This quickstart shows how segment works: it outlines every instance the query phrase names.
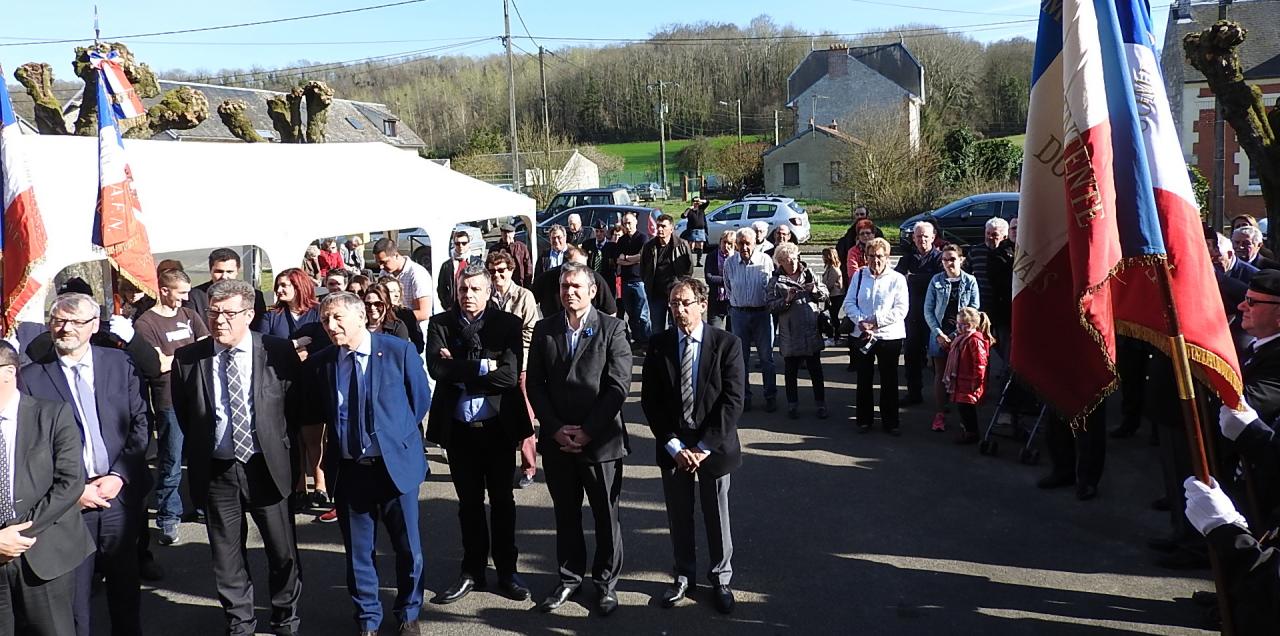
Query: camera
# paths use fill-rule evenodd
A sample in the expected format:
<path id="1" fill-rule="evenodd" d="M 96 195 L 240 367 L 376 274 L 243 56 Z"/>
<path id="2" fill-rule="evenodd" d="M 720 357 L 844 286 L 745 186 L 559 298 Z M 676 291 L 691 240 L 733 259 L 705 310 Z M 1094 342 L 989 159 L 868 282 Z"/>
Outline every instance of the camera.
<path id="1" fill-rule="evenodd" d="M 868 332 L 864 334 L 863 343 L 859 350 L 861 354 L 869 354 L 874 346 L 878 339 L 874 334 Z"/>

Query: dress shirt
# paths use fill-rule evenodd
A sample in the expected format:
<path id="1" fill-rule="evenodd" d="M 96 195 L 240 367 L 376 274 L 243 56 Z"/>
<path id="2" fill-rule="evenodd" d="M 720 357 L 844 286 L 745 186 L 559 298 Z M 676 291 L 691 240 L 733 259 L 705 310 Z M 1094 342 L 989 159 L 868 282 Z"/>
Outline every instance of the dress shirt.
<path id="1" fill-rule="evenodd" d="M 856 273 L 848 284 L 843 308 L 847 317 L 855 323 L 854 336 L 862 335 L 860 322 L 869 319 L 874 320 L 877 326 L 873 333 L 878 338 L 884 340 L 902 339 L 906 337 L 905 320 L 909 306 L 907 282 L 904 275 L 888 268 L 879 276 L 873 276 L 869 268 L 863 268 Z"/>
<path id="2" fill-rule="evenodd" d="M 725 259 L 723 266 L 724 285 L 728 293 L 730 307 L 740 307 L 761 308 L 767 304 L 766 289 L 774 269 L 773 259 L 763 252 L 758 246 L 748 261 L 743 261 L 739 251 Z"/>
<path id="3" fill-rule="evenodd" d="M 367 405 L 372 397 L 369 395 L 368 368 L 370 362 L 372 334 L 366 331 L 362 343 L 353 350 L 345 347 L 340 348 L 336 375 L 337 409 L 340 417 L 344 418 L 349 400 L 347 394 L 355 362 L 359 364 L 357 378 L 358 390 Z M 376 434 L 376 428 L 362 421 L 362 425 L 369 426 L 371 442 L 370 446 L 362 451 L 362 457 L 381 456 L 380 447 Z M 344 438 L 342 445 L 343 459 L 360 459 L 351 457 Z M 365 408 L 362 417 L 371 417 L 372 410 Z M 346 435 L 351 435 L 351 431 L 346 431 Z"/>
<path id="4" fill-rule="evenodd" d="M 575 354 L 584 330 L 594 308 L 589 306 L 586 313 L 583 314 L 579 328 L 575 330 L 569 320 L 566 312 L 566 322 L 567 326 L 565 334 L 568 345 L 568 352 L 571 358 Z"/>
<path id="5" fill-rule="evenodd" d="M 1252 357 L 1260 347 L 1273 340 L 1280 338 L 1280 333 L 1279 333 L 1268 336 L 1259 338 L 1255 338 L 1247 346 L 1245 359 L 1241 361 L 1242 365 L 1248 363 Z"/>
<path id="6" fill-rule="evenodd" d="M 496 409 L 489 405 L 485 395 L 467 393 L 465 384 L 459 382 L 458 386 L 463 390 L 454 411 L 454 418 L 463 422 L 474 422 L 490 419 L 497 416 Z M 497 364 L 495 360 L 489 359 L 479 359 L 478 375 L 483 376 L 492 371 L 496 370 Z M 459 318 L 462 326 L 464 327 L 474 322 L 469 320 L 459 312 Z M 476 319 L 479 320 L 484 316 L 484 311 Z"/>
<path id="7" fill-rule="evenodd" d="M 4 438 L 8 471 L 8 482 L 10 486 L 10 497 L 14 496 L 15 453 L 17 426 L 18 408 L 21 397 L 20 393 L 16 393 L 9 402 L 0 408 L 0 435 Z M 16 505 L 17 499 L 12 502 Z"/>
<path id="8" fill-rule="evenodd" d="M 215 411 L 214 447 L 212 457 L 223 460 L 235 460 L 235 445 L 233 439 L 230 415 L 230 396 L 224 390 L 226 383 L 226 370 L 223 364 L 223 352 L 229 349 L 215 341 L 212 361 L 213 383 L 213 401 L 216 406 Z M 237 370 L 242 388 L 246 394 L 244 399 L 250 415 L 250 425 L 251 433 L 256 428 L 255 423 L 252 384 L 252 336 L 246 332 L 245 337 L 233 347 L 237 352 Z M 252 452 L 257 453 L 261 451 L 255 434 L 250 436 Z"/>
<path id="9" fill-rule="evenodd" d="M 75 367 L 81 364 L 85 365 L 80 375 L 89 386 L 94 386 L 94 372 L 92 351 L 90 347 L 80 360 L 73 360 L 68 357 L 59 357 L 60 366 L 73 397 L 73 405 L 77 413 L 78 421 L 87 423 L 86 414 L 78 393 Z M 83 450 L 82 455 L 88 478 L 92 479 L 100 476 L 95 469 L 95 458 L 92 440 L 87 432 L 82 431 L 83 439 Z M 96 409 L 96 403 L 89 407 Z"/>
<path id="10" fill-rule="evenodd" d="M 547 258 L 548 260 L 548 264 L 547 269 L 561 266 L 564 261 L 564 251 L 548 250 Z"/>
<path id="11" fill-rule="evenodd" d="M 677 362 L 682 364 L 682 359 L 687 340 L 691 338 L 695 344 L 693 351 L 692 383 L 694 390 L 695 401 L 697 397 L 698 375 L 705 323 L 699 322 L 698 326 L 688 335 L 680 331 L 676 346 L 676 356 Z M 673 457 L 687 447 L 677 438 L 673 438 L 665 446 L 669 454 Z M 702 453 L 707 454 L 711 452 L 701 441 L 697 446 Z M 676 394 L 679 396 L 681 387 L 677 387 Z M 684 428 L 683 422 L 680 428 Z"/>

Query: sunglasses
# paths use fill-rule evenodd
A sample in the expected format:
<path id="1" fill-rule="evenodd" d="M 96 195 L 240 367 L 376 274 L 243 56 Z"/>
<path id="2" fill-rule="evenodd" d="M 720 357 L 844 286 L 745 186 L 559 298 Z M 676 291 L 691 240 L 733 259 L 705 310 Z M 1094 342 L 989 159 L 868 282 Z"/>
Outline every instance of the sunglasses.
<path id="1" fill-rule="evenodd" d="M 1250 307 L 1257 305 L 1280 305 L 1280 302 L 1274 301 L 1267 301 L 1258 299 L 1251 297 L 1246 296 L 1244 300 L 1245 304 Z"/>
<path id="2" fill-rule="evenodd" d="M 378 301 L 365 301 L 364 304 L 367 307 L 381 309 L 385 307 L 385 303 Z"/>

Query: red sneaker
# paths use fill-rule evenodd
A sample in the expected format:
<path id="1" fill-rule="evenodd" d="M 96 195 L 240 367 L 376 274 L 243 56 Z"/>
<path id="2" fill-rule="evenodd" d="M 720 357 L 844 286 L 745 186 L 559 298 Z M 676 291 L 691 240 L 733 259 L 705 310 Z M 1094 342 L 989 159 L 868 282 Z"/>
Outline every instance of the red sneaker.
<path id="1" fill-rule="evenodd" d="M 331 508 L 320 515 L 315 520 L 320 523 L 331 523 L 337 521 L 338 518 L 336 508 Z"/>
<path id="2" fill-rule="evenodd" d="M 936 413 L 931 426 L 931 430 L 934 432 L 942 432 L 946 430 L 946 423 L 945 414 L 941 412 Z"/>

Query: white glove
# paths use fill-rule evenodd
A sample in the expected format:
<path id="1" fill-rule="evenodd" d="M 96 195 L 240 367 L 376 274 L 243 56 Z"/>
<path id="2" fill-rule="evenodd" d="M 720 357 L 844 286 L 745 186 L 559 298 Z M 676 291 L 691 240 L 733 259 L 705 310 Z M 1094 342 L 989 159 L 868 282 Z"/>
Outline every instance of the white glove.
<path id="1" fill-rule="evenodd" d="M 112 315 L 109 320 L 108 329 L 111 333 L 117 336 L 126 343 L 131 342 L 135 334 L 135 330 L 131 321 L 123 316 L 119 315 Z"/>
<path id="2" fill-rule="evenodd" d="M 1220 407 L 1219 424 L 1223 435 L 1234 442 L 1248 425 L 1259 418 L 1257 412 L 1245 402 L 1242 402 L 1242 410 L 1236 411 L 1224 406 Z"/>
<path id="3" fill-rule="evenodd" d="M 1247 521 L 1235 508 L 1229 497 L 1221 489 L 1216 481 L 1210 486 L 1204 484 L 1194 477 L 1189 477 L 1184 483 L 1187 502 L 1185 513 L 1188 520 L 1202 535 L 1206 535 L 1215 528 L 1229 524 L 1237 524 L 1247 529 Z"/>

